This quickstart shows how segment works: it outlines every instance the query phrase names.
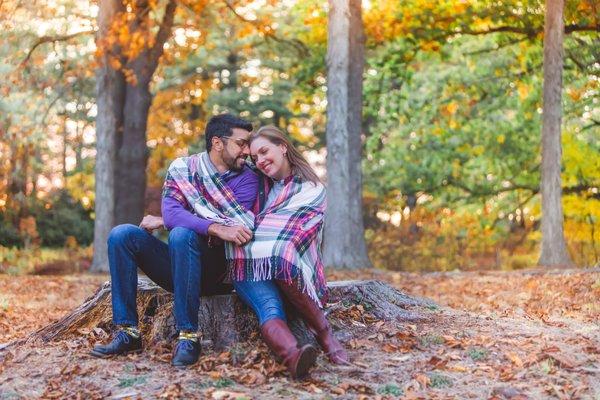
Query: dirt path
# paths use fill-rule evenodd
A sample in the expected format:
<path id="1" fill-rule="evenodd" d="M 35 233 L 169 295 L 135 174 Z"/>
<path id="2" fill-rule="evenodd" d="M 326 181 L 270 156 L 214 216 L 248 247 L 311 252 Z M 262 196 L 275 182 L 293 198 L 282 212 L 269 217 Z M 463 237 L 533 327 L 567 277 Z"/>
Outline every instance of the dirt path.
<path id="1" fill-rule="evenodd" d="M 464 310 L 442 307 L 424 311 L 427 321 L 415 323 L 394 323 L 378 321 L 359 305 L 336 310 L 330 318 L 346 333 L 344 339 L 356 364 L 350 367 L 332 367 L 322 356 L 308 381 L 291 382 L 257 339 L 223 353 L 207 353 L 193 369 L 181 371 L 170 368 L 170 348 L 152 348 L 140 355 L 110 360 L 97 360 L 86 355 L 87 351 L 94 342 L 105 338 L 105 332 L 82 332 L 82 336 L 43 347 L 23 347 L 6 356 L 0 364 L 0 398 L 78 398 L 275 398 L 414 398 L 533 399 L 600 398 L 600 324 L 593 318 L 599 300 L 592 287 L 600 275 L 589 274 L 558 280 L 549 276 L 514 276 L 510 274 L 414 275 L 362 271 L 358 274 L 332 273 L 339 278 L 372 276 L 432 297 Z M 11 296 L 4 289 L 9 286 L 0 279 L 3 296 Z M 541 306 L 552 297 L 555 305 Z M 589 300 L 586 307 L 577 304 Z M 547 310 L 539 316 L 535 310 Z M 2 313 L 0 324 L 6 322 Z M 578 292 L 571 289 L 582 285 Z"/>

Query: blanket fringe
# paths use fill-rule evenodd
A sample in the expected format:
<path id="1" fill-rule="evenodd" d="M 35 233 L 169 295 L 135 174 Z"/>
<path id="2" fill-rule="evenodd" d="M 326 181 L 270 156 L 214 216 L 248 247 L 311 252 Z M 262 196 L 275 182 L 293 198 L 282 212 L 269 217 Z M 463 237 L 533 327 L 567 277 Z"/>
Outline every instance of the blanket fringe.
<path id="1" fill-rule="evenodd" d="M 277 256 L 268 257 L 255 259 L 242 259 L 228 260 L 229 272 L 230 279 L 234 281 L 247 281 L 282 280 L 288 283 L 292 283 L 296 281 L 300 290 L 308 294 L 318 305 L 322 307 L 321 299 L 326 297 L 327 289 L 325 282 L 324 277 L 319 274 L 311 279 L 304 276 L 303 271 L 298 267 L 284 258 Z"/>

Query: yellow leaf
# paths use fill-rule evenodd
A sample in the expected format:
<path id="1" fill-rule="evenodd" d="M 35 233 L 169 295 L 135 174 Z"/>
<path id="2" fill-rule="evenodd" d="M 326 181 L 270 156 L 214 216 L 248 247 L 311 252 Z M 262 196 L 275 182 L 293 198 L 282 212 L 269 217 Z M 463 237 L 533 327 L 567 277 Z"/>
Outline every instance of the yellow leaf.
<path id="1" fill-rule="evenodd" d="M 452 114 L 452 115 L 456 113 L 459 107 L 459 106 L 456 101 L 451 101 L 446 107 L 446 111 L 447 109 L 448 113 Z"/>
<path id="2" fill-rule="evenodd" d="M 529 86 L 528 85 L 521 82 L 517 84 L 517 86 L 520 99 L 523 100 L 528 97 L 530 90 Z"/>

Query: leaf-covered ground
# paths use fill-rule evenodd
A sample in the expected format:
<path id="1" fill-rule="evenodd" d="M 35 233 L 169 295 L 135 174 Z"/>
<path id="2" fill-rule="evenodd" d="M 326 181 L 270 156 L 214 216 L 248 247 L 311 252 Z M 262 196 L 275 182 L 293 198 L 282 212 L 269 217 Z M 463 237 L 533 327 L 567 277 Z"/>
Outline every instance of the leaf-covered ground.
<path id="1" fill-rule="evenodd" d="M 27 346 L 0 351 L 0 398 L 216 398 L 407 398 L 541 399 L 600 398 L 600 272 L 570 271 L 566 273 L 514 272 L 411 274 L 375 271 L 330 272 L 330 279 L 380 279 L 408 293 L 434 299 L 441 307 L 422 311 L 425 319 L 419 322 L 386 322 L 377 320 L 361 304 L 335 308 L 329 318 L 347 334 L 343 336 L 354 361 L 352 366 L 332 366 L 321 356 L 309 379 L 299 382 L 289 380 L 281 366 L 275 363 L 258 338 L 221 353 L 207 352 L 196 367 L 181 371 L 169 367 L 170 347 L 150 348 L 142 354 L 112 360 L 98 360 L 86 354 L 95 341 L 106 339 L 107 333 L 100 330 L 80 332 L 82 336 L 44 346 Z M 89 296 L 106 277 L 87 275 L 52 277 L 13 277 L 0 275 L 0 343 L 14 340 L 62 316 Z"/>

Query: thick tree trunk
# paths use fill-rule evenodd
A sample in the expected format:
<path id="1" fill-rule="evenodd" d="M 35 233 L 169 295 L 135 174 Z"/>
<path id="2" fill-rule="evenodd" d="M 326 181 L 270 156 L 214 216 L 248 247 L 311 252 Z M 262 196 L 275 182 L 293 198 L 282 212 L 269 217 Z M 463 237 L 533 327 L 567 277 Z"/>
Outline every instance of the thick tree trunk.
<path id="1" fill-rule="evenodd" d="M 94 254 L 91 271 L 108 271 L 107 239 L 110 231 L 114 225 L 115 173 L 116 139 L 123 128 L 123 103 L 125 91 L 125 82 L 123 74 L 119 71 L 112 68 L 109 63 L 109 49 L 105 49 L 100 61 L 100 65 L 96 73 L 97 80 L 96 155 L 95 180 L 95 213 L 94 236 Z M 107 36 L 116 14 L 124 10 L 120 0 L 101 0 L 99 4 L 98 24 L 99 28 L 97 41 L 102 42 Z"/>
<path id="2" fill-rule="evenodd" d="M 144 214 L 144 200 L 146 188 L 146 170 L 149 153 L 147 146 L 147 121 L 152 99 L 149 89 L 150 82 L 163 52 L 163 46 L 171 34 L 176 6 L 175 0 L 171 0 L 166 6 L 159 30 L 156 35 L 153 46 L 141 52 L 138 56 L 127 63 L 127 68 L 134 71 L 137 82 L 127 85 L 124 109 L 124 129 L 118 143 L 115 201 L 115 220 L 117 224 L 128 223 L 139 224 Z M 136 20 L 131 27 L 132 31 L 144 28 L 145 24 L 140 20 Z M 145 9 L 145 5 L 141 3 L 139 9 Z"/>
<path id="3" fill-rule="evenodd" d="M 353 321 L 339 321 L 335 316 L 337 308 L 352 308 L 358 306 L 367 312 L 363 317 L 392 321 L 420 321 L 429 319 L 427 310 L 435 308 L 435 304 L 429 300 L 410 297 L 380 281 L 344 281 L 330 283 L 330 304 L 334 304 L 327 312 L 334 329 L 353 327 Z M 214 349 L 222 349 L 249 339 L 253 333 L 258 331 L 258 323 L 254 314 L 235 294 L 202 297 L 199 313 L 199 329 L 206 344 L 211 344 Z M 84 332 L 100 328 L 107 332 L 113 330 L 110 291 L 110 282 L 105 282 L 99 290 L 82 305 L 60 320 L 39 330 L 23 340 L 12 343 L 11 346 L 34 341 L 48 342 L 80 335 Z M 173 340 L 176 335 L 175 323 L 172 311 L 172 294 L 168 293 L 145 278 L 140 278 L 138 285 L 137 306 L 140 319 L 140 326 L 146 342 L 153 343 Z M 312 336 L 293 310 L 288 310 L 288 319 L 293 332 L 301 342 L 313 341 Z"/>
<path id="4" fill-rule="evenodd" d="M 136 85 L 127 85 L 124 109 L 124 129 L 117 155 L 117 165 L 115 179 L 115 202 L 116 206 L 115 213 L 115 224 L 121 224 L 126 223 L 139 224 L 143 216 L 144 208 L 144 198 L 146 186 L 146 166 L 149 152 L 146 143 L 146 132 L 148 113 L 151 103 L 151 96 L 148 89 L 148 83 L 141 82 Z"/>
<path id="5" fill-rule="evenodd" d="M 563 18 L 564 0 L 546 0 L 546 13 L 544 43 L 544 72 L 543 95 L 542 144 L 542 162 L 541 185 L 542 217 L 541 223 L 542 237 L 542 245 L 539 265 L 552 267 L 572 265 L 564 237 L 563 222 L 563 212 L 561 200 L 562 191 L 561 186 L 561 120 L 562 108 L 561 104 L 563 57 L 563 46 L 564 24 Z"/>
<path id="6" fill-rule="evenodd" d="M 325 221 L 324 260 L 326 266 L 349 268 L 359 268 L 370 267 L 364 235 L 362 208 L 361 144 L 362 98 L 362 85 L 364 62 L 364 35 L 361 16 L 361 0 L 329 0 L 329 23 L 327 65 L 328 72 L 327 111 L 327 182 L 328 208 Z"/>
<path id="7" fill-rule="evenodd" d="M 175 1 L 171 0 L 166 6 L 162 22 L 156 36 L 152 47 L 141 52 L 135 59 L 127 61 L 126 67 L 135 72 L 137 83 L 126 84 L 122 73 L 110 68 L 106 53 L 101 61 L 101 67 L 97 73 L 98 112 L 97 121 L 97 138 L 98 146 L 96 162 L 96 215 L 94 237 L 94 257 L 92 271 L 108 271 L 107 248 L 106 242 L 111 229 L 114 225 L 127 222 L 136 224 L 140 222 L 144 211 L 144 195 L 146 187 L 146 166 L 147 160 L 146 131 L 148 112 L 151 101 L 149 85 L 163 51 L 163 45 L 170 36 L 176 5 Z M 104 0 L 100 2 L 99 23 L 99 39 L 105 38 L 116 13 L 124 10 L 123 2 L 119 0 Z M 144 24 L 138 20 L 131 28 L 133 32 Z M 118 49 L 112 49 L 117 56 L 123 57 Z M 139 18 L 148 18 L 146 13 Z"/>

